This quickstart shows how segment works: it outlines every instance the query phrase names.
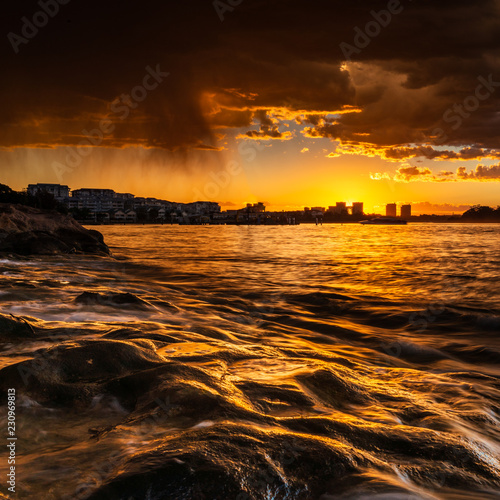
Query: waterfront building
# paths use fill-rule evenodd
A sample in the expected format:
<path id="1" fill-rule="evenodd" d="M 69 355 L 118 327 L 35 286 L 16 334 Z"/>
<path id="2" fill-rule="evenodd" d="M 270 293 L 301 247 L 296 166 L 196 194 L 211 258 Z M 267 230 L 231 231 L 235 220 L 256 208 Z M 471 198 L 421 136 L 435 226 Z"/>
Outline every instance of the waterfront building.
<path id="1" fill-rule="evenodd" d="M 352 215 L 363 215 L 364 211 L 364 204 L 361 202 L 354 202 L 352 205 Z"/>
<path id="2" fill-rule="evenodd" d="M 397 207 L 396 203 L 391 203 L 386 205 L 386 216 L 389 217 L 396 217 L 397 215 Z"/>
<path id="3" fill-rule="evenodd" d="M 401 205 L 401 217 L 405 219 L 407 219 L 411 218 L 412 214 L 412 208 L 411 204 Z"/>
<path id="4" fill-rule="evenodd" d="M 333 213 L 337 215 L 346 215 L 348 212 L 347 207 L 347 203 L 345 202 L 337 202 L 334 208 L 333 206 Z"/>
<path id="5" fill-rule="evenodd" d="M 40 192 L 45 192 L 49 193 L 53 195 L 55 199 L 62 202 L 69 197 L 70 190 L 67 185 L 55 184 L 38 183 L 36 184 L 29 184 L 27 188 L 27 194 L 34 196 Z"/>

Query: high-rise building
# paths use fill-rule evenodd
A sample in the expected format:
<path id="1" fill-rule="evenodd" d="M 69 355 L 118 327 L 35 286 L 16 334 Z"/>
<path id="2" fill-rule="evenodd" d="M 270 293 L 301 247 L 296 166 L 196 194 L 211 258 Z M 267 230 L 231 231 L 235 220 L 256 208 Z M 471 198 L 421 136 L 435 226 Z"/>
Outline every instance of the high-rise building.
<path id="1" fill-rule="evenodd" d="M 355 215 L 363 215 L 364 211 L 364 204 L 361 202 L 354 202 L 352 205 L 352 214 Z"/>
<path id="2" fill-rule="evenodd" d="M 347 203 L 345 202 L 337 202 L 335 207 L 334 209 L 334 213 L 340 215 L 347 214 Z"/>
<path id="3" fill-rule="evenodd" d="M 386 204 L 386 216 L 391 217 L 396 217 L 397 215 L 397 207 L 396 203 Z"/>
<path id="4" fill-rule="evenodd" d="M 401 208 L 401 217 L 405 219 L 407 219 L 411 218 L 412 213 L 412 209 L 411 204 L 406 204 L 408 205 L 402 205 Z"/>

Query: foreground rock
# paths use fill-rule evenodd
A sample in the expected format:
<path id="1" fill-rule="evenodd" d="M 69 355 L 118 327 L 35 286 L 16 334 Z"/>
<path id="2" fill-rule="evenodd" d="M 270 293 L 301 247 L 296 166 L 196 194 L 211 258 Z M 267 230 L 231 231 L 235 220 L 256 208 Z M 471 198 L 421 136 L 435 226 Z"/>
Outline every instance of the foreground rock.
<path id="1" fill-rule="evenodd" d="M 105 294 L 94 292 L 84 292 L 75 298 L 75 303 L 85 305 L 99 305 L 115 307 L 119 307 L 124 305 L 139 308 L 147 308 L 151 306 L 149 303 L 138 297 L 130 293 L 115 293 Z"/>
<path id="2" fill-rule="evenodd" d="M 34 329 L 26 319 L 12 315 L 9 316 L 0 314 L 0 341 L 10 341 L 14 339 L 35 338 L 36 334 Z"/>
<path id="3" fill-rule="evenodd" d="M 64 215 L 54 211 L 42 210 L 22 205 L 0 204 L 0 252 L 8 252 L 23 255 L 48 255 L 68 253 L 86 253 L 102 255 L 110 255 L 110 250 L 104 242 L 103 237 L 98 231 L 86 229 L 82 226 L 69 215 Z"/>

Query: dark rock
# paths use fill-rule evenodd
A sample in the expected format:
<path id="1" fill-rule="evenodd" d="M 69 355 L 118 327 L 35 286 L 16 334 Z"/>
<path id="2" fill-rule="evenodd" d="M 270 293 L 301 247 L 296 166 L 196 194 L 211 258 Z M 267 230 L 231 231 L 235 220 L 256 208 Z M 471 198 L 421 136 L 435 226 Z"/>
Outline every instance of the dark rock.
<path id="1" fill-rule="evenodd" d="M 0 252 L 11 252 L 21 255 L 47 255 L 67 253 L 88 253 L 102 255 L 110 255 L 110 250 L 104 242 L 102 234 L 94 230 L 87 230 L 69 215 L 63 215 L 54 211 L 41 210 L 21 205 L 0 204 Z"/>
<path id="2" fill-rule="evenodd" d="M 32 338 L 36 336 L 34 329 L 26 319 L 13 316 L 12 314 L 8 316 L 0 314 L 0 339 L 7 340 L 7 339 L 11 340 L 14 338 Z"/>
<path id="3" fill-rule="evenodd" d="M 83 292 L 82 294 L 75 298 L 75 303 L 87 305 L 100 305 L 111 306 L 130 305 L 143 308 L 151 305 L 149 303 L 130 293 L 119 293 L 103 294 L 95 292 Z"/>
<path id="4" fill-rule="evenodd" d="M 95 395 L 101 390 L 99 383 L 115 377 L 124 376 L 132 373 L 145 371 L 164 365 L 164 359 L 154 352 L 153 346 L 143 342 L 100 340 L 98 341 L 84 341 L 70 345 L 61 344 L 51 348 L 38 350 L 32 359 L 9 365 L 0 370 L 0 404 L 5 404 L 7 388 L 15 388 L 18 393 L 26 395 L 39 403 L 55 407 L 71 407 L 88 406 Z"/>
<path id="5" fill-rule="evenodd" d="M 13 252 L 20 255 L 26 255 L 41 254 L 45 255 L 65 253 L 69 253 L 70 249 L 66 243 L 47 232 L 39 231 L 31 231 L 27 232 L 12 233 L 0 240 L 0 251 L 6 251 Z"/>

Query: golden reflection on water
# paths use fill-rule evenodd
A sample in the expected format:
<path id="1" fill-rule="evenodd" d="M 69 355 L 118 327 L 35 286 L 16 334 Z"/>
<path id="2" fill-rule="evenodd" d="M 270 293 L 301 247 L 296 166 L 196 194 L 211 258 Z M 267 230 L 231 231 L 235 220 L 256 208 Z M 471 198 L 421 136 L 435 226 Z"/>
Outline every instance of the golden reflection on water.
<path id="1" fill-rule="evenodd" d="M 190 467 L 190 485 L 199 471 L 220 465 L 247 492 L 261 498 L 252 468 L 265 465 L 276 480 L 275 498 L 295 498 L 302 489 L 320 484 L 334 495 L 344 480 L 369 491 L 403 495 L 446 499 L 469 489 L 464 498 L 480 498 L 500 487 L 499 443 L 500 355 L 499 231 L 496 226 L 411 225 L 404 227 L 325 226 L 288 227 L 131 227 L 113 226 L 101 228 L 117 259 L 72 256 L 31 261 L 3 261 L 1 297 L 5 315 L 27 316 L 37 336 L 7 337 L 0 360 L 3 367 L 45 359 L 32 382 L 23 385 L 10 371 L 4 372 L 6 383 L 18 383 L 24 435 L 28 441 L 20 462 L 27 479 L 24 492 L 34 498 L 58 498 L 88 481 L 91 492 L 139 467 L 167 474 L 169 466 Z M 74 301 L 84 291 L 109 297 L 103 304 L 87 304 Z M 118 304 L 109 299 L 115 292 L 140 297 L 141 303 Z M 337 470 L 343 470 L 345 478 L 331 479 Z M 291 463 L 283 458 L 283 449 L 289 450 Z M 411 324 L 416 313 L 419 324 Z"/>

